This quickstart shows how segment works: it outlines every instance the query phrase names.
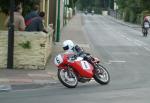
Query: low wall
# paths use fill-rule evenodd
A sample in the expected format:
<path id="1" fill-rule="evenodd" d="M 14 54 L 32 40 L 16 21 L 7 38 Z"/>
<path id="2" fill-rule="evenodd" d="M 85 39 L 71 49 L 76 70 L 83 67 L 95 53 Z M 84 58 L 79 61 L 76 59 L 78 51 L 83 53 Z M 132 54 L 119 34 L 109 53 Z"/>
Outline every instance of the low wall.
<path id="1" fill-rule="evenodd" d="M 102 11 L 102 15 L 106 16 L 107 14 L 108 16 L 108 11 Z"/>
<path id="2" fill-rule="evenodd" d="M 15 31 L 14 46 L 14 68 L 25 69 L 45 69 L 46 64 L 48 59 L 50 55 L 52 50 L 51 51 L 52 41 L 52 32 L 47 34 L 46 34 L 42 32 L 23 32 Z M 0 68 L 6 68 L 7 66 L 7 57 L 8 39 L 8 31 L 0 31 Z"/>

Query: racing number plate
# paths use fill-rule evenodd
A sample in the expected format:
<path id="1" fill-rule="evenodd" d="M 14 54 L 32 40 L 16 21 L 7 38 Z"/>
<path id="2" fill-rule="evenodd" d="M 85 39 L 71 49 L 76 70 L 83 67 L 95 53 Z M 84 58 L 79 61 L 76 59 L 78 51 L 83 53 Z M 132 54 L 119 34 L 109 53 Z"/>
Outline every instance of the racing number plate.
<path id="1" fill-rule="evenodd" d="M 89 70 L 90 68 L 90 66 L 88 62 L 86 61 L 81 61 L 82 68 L 85 70 Z"/>

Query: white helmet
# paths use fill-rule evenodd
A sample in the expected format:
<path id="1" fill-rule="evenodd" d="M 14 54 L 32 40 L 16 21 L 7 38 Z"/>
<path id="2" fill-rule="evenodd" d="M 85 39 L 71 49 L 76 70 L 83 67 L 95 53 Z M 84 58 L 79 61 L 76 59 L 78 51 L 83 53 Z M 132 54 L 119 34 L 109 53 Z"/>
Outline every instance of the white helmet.
<path id="1" fill-rule="evenodd" d="M 65 40 L 63 43 L 63 49 L 66 50 L 73 50 L 74 45 L 75 46 L 73 42 L 74 41 L 69 40 Z"/>

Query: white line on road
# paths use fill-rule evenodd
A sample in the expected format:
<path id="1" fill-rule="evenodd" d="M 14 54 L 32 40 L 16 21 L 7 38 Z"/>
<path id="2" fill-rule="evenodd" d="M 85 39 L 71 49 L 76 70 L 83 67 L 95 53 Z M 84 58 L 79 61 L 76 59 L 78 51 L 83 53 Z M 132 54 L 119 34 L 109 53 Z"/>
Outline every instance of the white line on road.
<path id="1" fill-rule="evenodd" d="M 143 47 L 148 51 L 150 51 L 150 48 L 146 47 Z"/>
<path id="2" fill-rule="evenodd" d="M 127 37 L 124 35 L 120 35 L 125 38 Z"/>
<path id="3" fill-rule="evenodd" d="M 79 45 L 81 47 L 86 48 L 90 48 L 89 44 L 76 44 Z"/>
<path id="4" fill-rule="evenodd" d="M 76 44 L 83 48 L 90 48 L 90 45 L 87 43 L 78 43 Z M 62 46 L 63 43 L 61 42 L 57 43 L 55 43 L 57 47 L 58 46 Z"/>
<path id="5" fill-rule="evenodd" d="M 141 44 L 135 41 L 133 42 L 138 46 L 143 46 Z"/>
<path id="6" fill-rule="evenodd" d="M 136 52 L 114 52 L 111 54 L 116 55 L 126 55 L 124 54 L 131 55 L 140 55 Z"/>
<path id="7" fill-rule="evenodd" d="M 115 60 L 109 60 L 109 63 L 125 63 L 127 61 Z"/>
<path id="8" fill-rule="evenodd" d="M 143 45 L 147 45 L 145 43 L 139 40 L 135 40 L 137 39 L 133 40 L 139 44 Z"/>
<path id="9" fill-rule="evenodd" d="M 7 91 L 12 90 L 11 85 L 0 85 L 0 91 Z"/>
<path id="10" fill-rule="evenodd" d="M 145 43 L 139 40 L 135 39 L 132 40 L 132 39 L 125 36 L 126 35 L 120 35 L 123 37 L 129 41 L 130 41 L 137 45 L 138 46 L 147 45 Z"/>
<path id="11" fill-rule="evenodd" d="M 128 41 L 132 41 L 130 38 L 126 37 L 126 38 Z"/>
<path id="12" fill-rule="evenodd" d="M 120 35 L 129 41 L 134 41 L 124 35 Z"/>

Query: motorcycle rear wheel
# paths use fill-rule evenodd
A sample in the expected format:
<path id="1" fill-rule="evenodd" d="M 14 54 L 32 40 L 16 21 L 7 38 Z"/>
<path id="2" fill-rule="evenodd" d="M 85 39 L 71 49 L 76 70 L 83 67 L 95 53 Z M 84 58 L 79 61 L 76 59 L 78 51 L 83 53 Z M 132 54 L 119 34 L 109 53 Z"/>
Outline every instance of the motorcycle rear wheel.
<path id="1" fill-rule="evenodd" d="M 97 69 L 96 67 L 95 73 L 93 77 L 95 80 L 97 82 L 103 85 L 108 84 L 110 81 L 110 76 L 106 68 L 99 64 L 97 64 Z"/>
<path id="2" fill-rule="evenodd" d="M 57 73 L 59 81 L 65 86 L 69 88 L 75 88 L 77 86 L 78 82 L 77 76 L 76 75 L 73 71 L 69 71 L 70 75 L 71 74 L 70 78 L 68 72 L 66 70 L 62 69 L 58 69 L 58 73 Z"/>

